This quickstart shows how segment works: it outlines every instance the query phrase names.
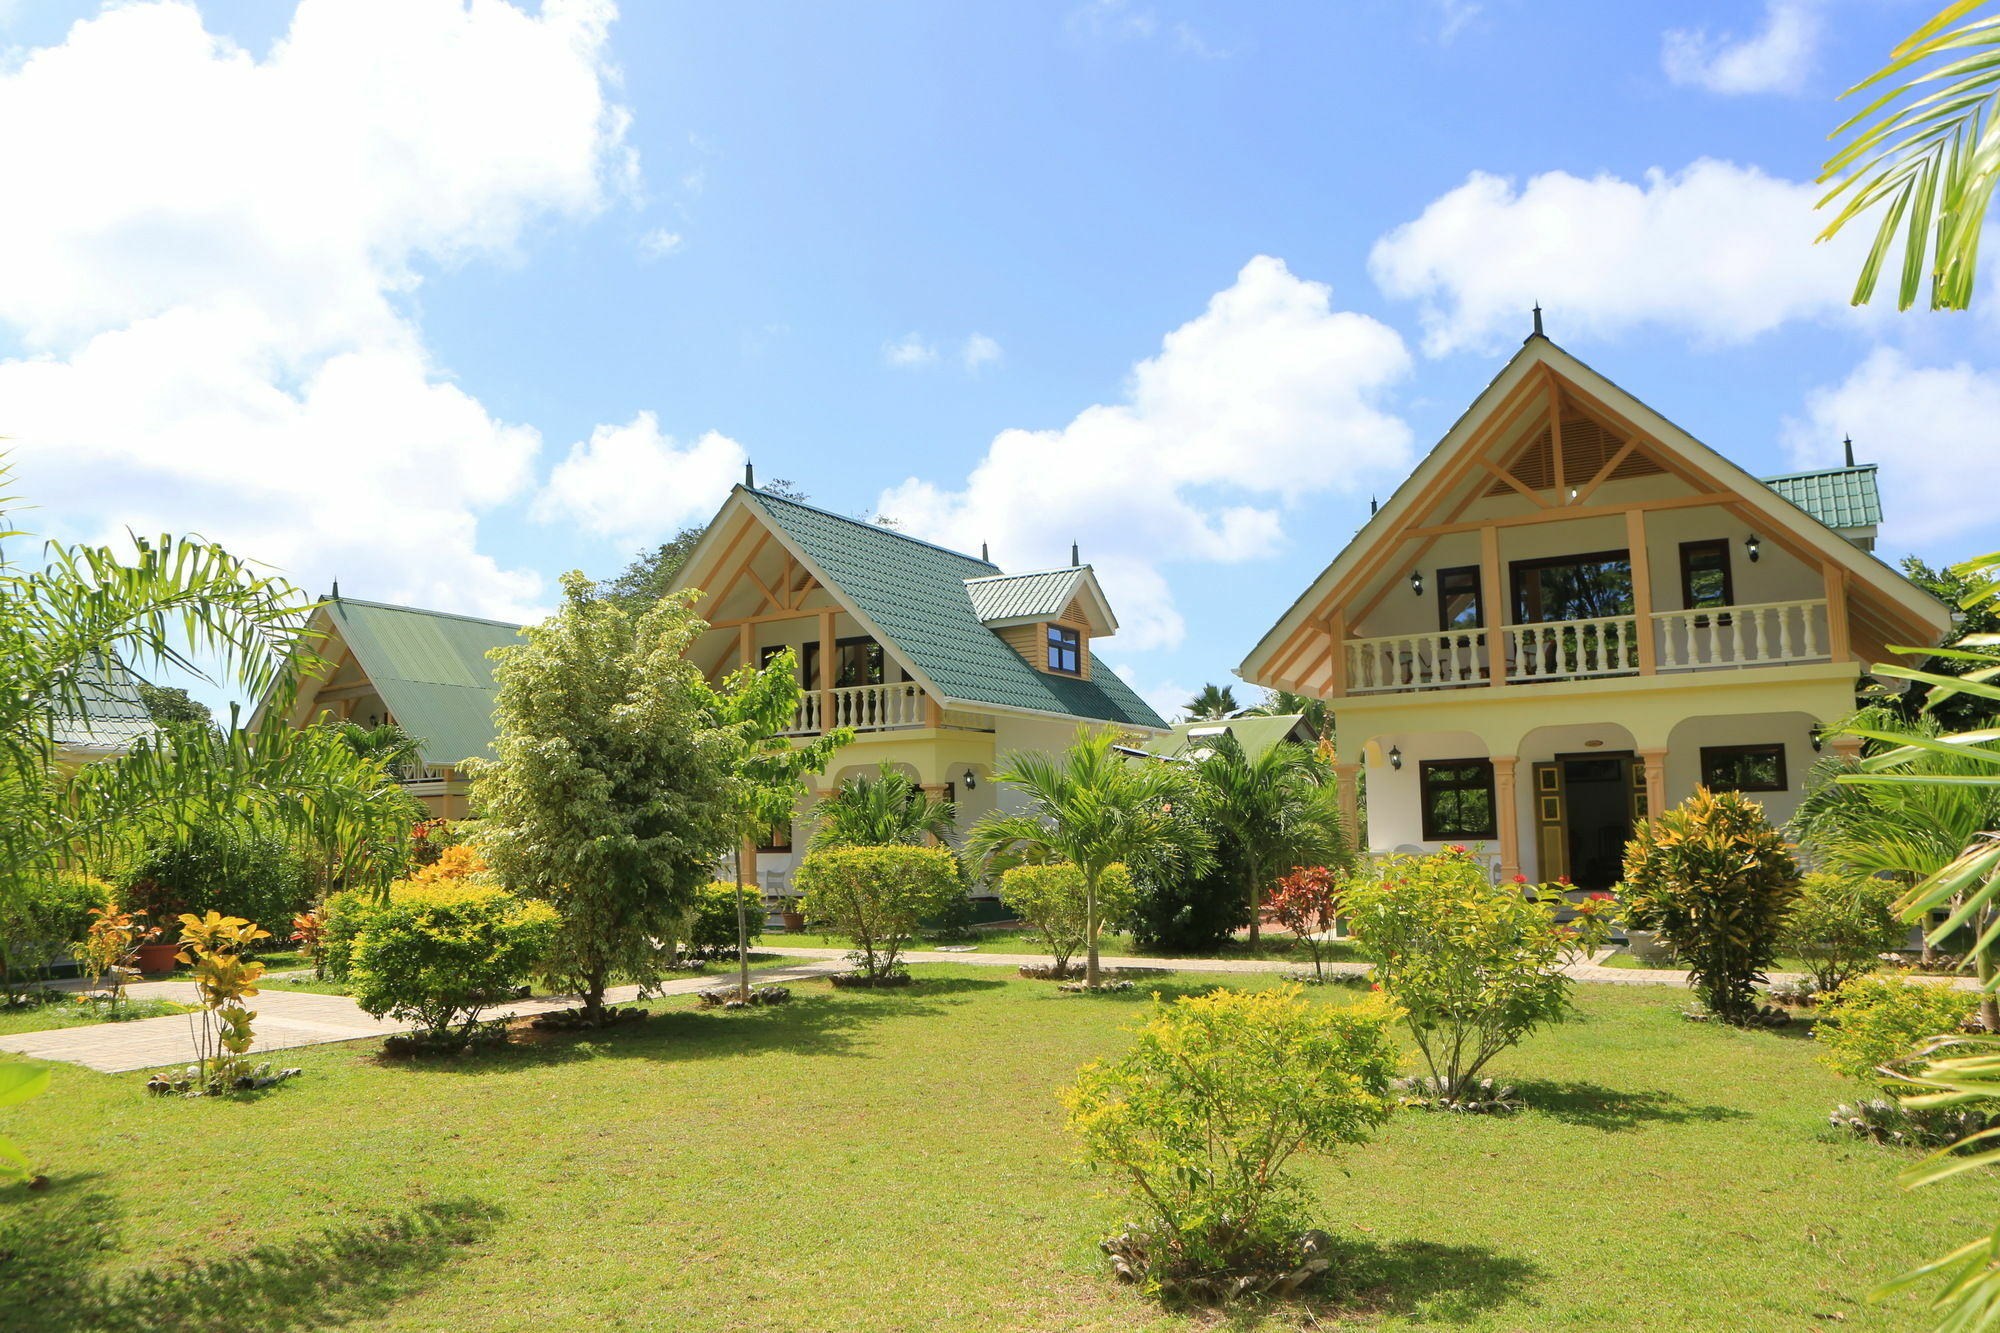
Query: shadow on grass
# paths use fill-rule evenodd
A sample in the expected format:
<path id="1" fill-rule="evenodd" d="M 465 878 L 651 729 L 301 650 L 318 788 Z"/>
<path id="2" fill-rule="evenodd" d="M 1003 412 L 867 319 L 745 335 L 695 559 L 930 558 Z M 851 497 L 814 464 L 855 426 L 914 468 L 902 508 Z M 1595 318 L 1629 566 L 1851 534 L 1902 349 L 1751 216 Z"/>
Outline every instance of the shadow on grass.
<path id="1" fill-rule="evenodd" d="M 435 1202 L 402 1212 L 370 1215 L 287 1242 L 262 1244 L 244 1251 L 117 1275 L 99 1273 L 103 1259 L 119 1249 L 117 1198 L 74 1177 L 57 1180 L 46 1194 L 30 1194 L 18 1186 L 0 1192 L 0 1318 L 22 1315 L 41 1333 L 194 1333 L 262 1333 L 269 1330 L 319 1328 L 381 1314 L 422 1287 L 460 1248 L 485 1241 L 504 1214 L 494 1206 L 471 1199 Z"/>
<path id="2" fill-rule="evenodd" d="M 1750 1113 L 1726 1106 L 1693 1104 L 1674 1094 L 1656 1090 L 1620 1091 L 1586 1080 L 1512 1080 L 1517 1096 L 1526 1103 L 1527 1109 L 1565 1123 L 1608 1132 L 1631 1131 L 1646 1123 L 1676 1124 L 1751 1119 Z"/>
<path id="3" fill-rule="evenodd" d="M 1333 1267 L 1307 1295 L 1283 1304 L 1305 1316 L 1298 1327 L 1344 1327 L 1349 1319 L 1371 1322 L 1384 1315 L 1412 1316 L 1423 1323 L 1468 1324 L 1495 1306 L 1517 1298 L 1545 1272 L 1533 1261 L 1501 1255 L 1484 1246 L 1439 1244 L 1417 1240 L 1380 1242 L 1336 1237 Z M 1235 1329 L 1265 1327 L 1274 1307 L 1267 1302 L 1249 1302 L 1215 1311 L 1215 1327 Z"/>

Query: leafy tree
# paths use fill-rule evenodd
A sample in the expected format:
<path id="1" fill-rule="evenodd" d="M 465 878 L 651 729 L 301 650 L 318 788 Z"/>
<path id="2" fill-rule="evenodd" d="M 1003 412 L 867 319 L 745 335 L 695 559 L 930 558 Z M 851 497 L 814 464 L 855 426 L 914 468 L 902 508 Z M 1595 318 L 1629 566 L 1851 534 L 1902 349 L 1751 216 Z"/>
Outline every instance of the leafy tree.
<path id="1" fill-rule="evenodd" d="M 736 823 L 734 845 L 738 927 L 739 995 L 749 998 L 748 957 L 749 930 L 742 855 L 744 841 L 791 819 L 803 794 L 806 775 L 823 772 L 835 753 L 853 740 L 852 729 L 840 728 L 799 744 L 785 734 L 793 720 L 802 690 L 796 678 L 796 660 L 788 646 L 761 669 L 746 665 L 731 673 L 718 688 L 705 689 L 705 711 L 710 723 L 732 742 L 727 756 L 730 804 Z"/>
<path id="2" fill-rule="evenodd" d="M 989 814 L 970 830 L 965 846 L 992 871 L 1023 862 L 1067 861 L 1084 876 L 1086 899 L 1086 981 L 1094 987 L 1099 979 L 1098 939 L 1104 920 L 1098 889 L 1112 865 L 1123 865 L 1137 873 L 1169 874 L 1198 873 L 1208 860 L 1209 836 L 1193 815 L 1193 788 L 1178 765 L 1129 762 L 1116 748 L 1117 732 L 1085 726 L 1060 758 L 1034 753 L 1009 755 L 995 778 L 1014 789 L 1026 804 L 1022 812 Z"/>
<path id="3" fill-rule="evenodd" d="M 1307 726 L 1321 742 L 1330 742 L 1334 737 L 1334 719 L 1330 703 L 1326 700 L 1311 696 L 1278 689 L 1268 689 L 1262 702 L 1241 711 L 1240 716 L 1280 716 L 1299 715 Z"/>
<path id="4" fill-rule="evenodd" d="M 1846 199 L 1819 239 L 1829 239 L 1860 214 L 1883 207 L 1876 234 L 1852 295 L 1854 305 L 1871 299 L 1887 256 L 1903 235 L 1897 308 L 1908 309 L 1928 282 L 1931 309 L 1969 309 L 1975 288 L 1978 245 L 2000 163 L 1995 151 L 1996 113 L 2000 105 L 2000 19 L 1991 16 L 1960 23 L 1990 0 L 1953 0 L 1894 49 L 1887 65 L 1843 94 L 1843 98 L 1901 78 L 1833 132 L 1853 135 L 1825 165 L 1819 181 L 1839 180 L 1819 206 Z"/>
<path id="5" fill-rule="evenodd" d="M 1251 758 L 1232 734 L 1216 738 L 1211 754 L 1194 766 L 1199 811 L 1218 844 L 1244 873 L 1239 888 L 1249 906 L 1251 946 L 1259 944 L 1265 894 L 1283 874 L 1302 866 L 1345 866 L 1352 857 L 1330 772 L 1311 749 L 1284 741 Z"/>
<path id="6" fill-rule="evenodd" d="M 1135 872 L 1136 898 L 1130 919 L 1135 943 L 1146 952 L 1167 956 L 1196 956 L 1221 951 L 1232 942 L 1235 932 L 1249 925 L 1249 906 L 1241 888 L 1246 876 L 1230 847 L 1215 846 L 1200 868 L 1161 872 L 1146 866 Z"/>
<path id="7" fill-rule="evenodd" d="M 1189 721 L 1223 720 L 1237 715 L 1241 710 L 1230 686 L 1220 686 L 1210 683 L 1204 685 L 1200 691 L 1188 701 L 1183 710 Z"/>
<path id="8" fill-rule="evenodd" d="M 395 723 L 384 723 L 370 729 L 349 720 L 325 723 L 338 738 L 358 755 L 376 761 L 388 773 L 399 774 L 408 766 L 420 761 L 421 741 Z"/>
<path id="9" fill-rule="evenodd" d="M 815 811 L 815 827 L 810 841 L 813 848 L 844 846 L 921 845 L 931 838 L 946 842 L 955 830 L 955 804 L 931 795 L 891 763 L 883 762 L 874 778 L 863 775 L 842 781 L 836 791 L 823 799 Z"/>
<path id="10" fill-rule="evenodd" d="M 646 983 L 659 976 L 655 940 L 671 938 L 699 884 L 742 825 L 730 783 L 738 741 L 711 720 L 714 695 L 684 652 L 705 626 L 691 611 L 692 591 L 661 599 L 637 617 L 603 596 L 579 573 L 564 576 L 564 604 L 549 620 L 521 631 L 526 642 L 495 649 L 497 759 L 469 764 L 475 802 L 484 814 L 480 849 L 503 883 L 517 893 L 551 902 L 561 919 L 543 970 L 582 996 L 587 1018 L 602 1021 L 604 993 L 615 973 Z"/>
<path id="11" fill-rule="evenodd" d="M 631 615 L 640 615 L 668 592 L 674 580 L 706 530 L 705 526 L 683 528 L 670 540 L 635 558 L 621 573 L 604 585 L 603 596 Z"/>
<path id="12" fill-rule="evenodd" d="M 162 725 L 176 725 L 191 724 L 205 726 L 214 724 L 210 708 L 191 698 L 185 688 L 160 686 L 144 681 L 135 681 L 136 688 L 152 722 Z"/>
<path id="13" fill-rule="evenodd" d="M 941 914 L 966 891 L 963 870 L 955 856 L 946 848 L 898 845 L 873 847 L 838 847 L 808 852 L 793 876 L 802 893 L 801 909 L 809 921 L 828 925 L 853 943 L 865 975 L 880 979 L 894 972 L 901 952 L 924 920 Z"/>
<path id="14" fill-rule="evenodd" d="M 1122 1058 L 1085 1065 L 1063 1099 L 1089 1163 L 1122 1179 L 1145 1220 L 1124 1239 L 1145 1236 L 1145 1252 L 1118 1254 L 1121 1244 L 1107 1243 L 1129 1274 L 1157 1290 L 1212 1298 L 1236 1294 L 1240 1279 L 1268 1278 L 1300 1268 L 1299 1239 L 1309 1222 L 1310 1192 L 1286 1167 L 1300 1153 L 1327 1154 L 1363 1141 L 1392 1114 L 1391 1080 L 1400 1058 L 1389 1030 L 1391 1015 L 1378 1001 L 1336 1007 L 1306 1003 L 1297 987 L 1260 991 L 1226 990 L 1159 1003 Z"/>
<path id="15" fill-rule="evenodd" d="M 1000 878 L 1001 899 L 1031 927 L 1051 956 L 1055 976 L 1067 975 L 1073 954 L 1087 946 L 1090 911 L 1082 872 L 1067 862 L 1019 865 L 1006 870 Z M 1121 864 L 1108 867 L 1098 883 L 1100 913 L 1107 920 L 1119 920 L 1130 911 L 1135 896 L 1132 878 Z"/>
<path id="16" fill-rule="evenodd" d="M 1784 841 L 1765 819 L 1762 806 L 1738 793 L 1698 789 L 1682 804 L 1636 827 L 1624 853 L 1624 904 L 1630 925 L 1657 932 L 1689 966 L 1690 980 L 1711 1012 L 1727 1022 L 1743 1022 L 1757 1007 L 1755 984 L 1765 981 L 1800 883 L 1799 871 Z"/>
<path id="17" fill-rule="evenodd" d="M 1269 905 L 1273 916 L 1307 947 L 1313 959 L 1316 979 L 1324 981 L 1323 956 L 1328 946 L 1321 936 L 1334 930 L 1342 908 L 1345 876 L 1325 866 L 1300 867 L 1281 879 Z"/>
<path id="18" fill-rule="evenodd" d="M 1951 568 L 1934 569 L 1912 554 L 1898 563 L 1906 577 L 1949 606 L 1965 605 L 1953 634 L 1955 640 L 2000 635 L 2000 604 L 1977 597 L 1977 580 Z M 1931 701 L 1923 690 L 1911 690 L 1891 698 L 1887 706 L 1902 723 L 1912 722 L 1925 715 L 1934 720 L 1939 732 L 1960 732 L 1993 725 L 2000 717 L 2000 702 L 1965 693 Z M 1976 672 L 1986 664 L 1981 657 L 1956 651 L 1925 658 L 1919 665 L 1923 671 L 1956 678 Z"/>
<path id="19" fill-rule="evenodd" d="M 1373 873 L 1353 878 L 1346 889 L 1346 909 L 1361 949 L 1373 963 L 1375 979 L 1401 1009 L 1441 1097 L 1450 1104 L 1466 1101 L 1480 1072 L 1490 1060 L 1543 1025 L 1562 1021 L 1569 1015 L 1571 982 L 1563 971 L 1565 940 L 1552 904 L 1530 900 L 1513 885 L 1494 885 L 1485 868 L 1467 849 L 1453 847 L 1425 857 L 1390 856 Z"/>
<path id="20" fill-rule="evenodd" d="M 1880 954 L 1903 943 L 1909 928 L 1899 920 L 1893 908 L 1900 891 L 1894 883 L 1870 876 L 1824 871 L 1804 875 L 1797 899 L 1783 929 L 1782 948 L 1805 962 L 1819 994 L 1830 994 L 1851 979 L 1876 970 Z"/>

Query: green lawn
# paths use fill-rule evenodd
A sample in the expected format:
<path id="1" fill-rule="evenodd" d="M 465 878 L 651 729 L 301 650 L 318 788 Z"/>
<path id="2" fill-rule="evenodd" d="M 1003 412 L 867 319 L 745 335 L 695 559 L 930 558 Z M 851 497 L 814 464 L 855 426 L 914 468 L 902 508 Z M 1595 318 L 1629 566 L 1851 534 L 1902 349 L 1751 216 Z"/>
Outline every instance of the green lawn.
<path id="1" fill-rule="evenodd" d="M 1673 960 L 1642 961 L 1628 953 L 1621 951 L 1599 961 L 1597 965 L 1609 967 L 1671 971 L 1687 971 L 1687 963 Z M 1790 957 L 1779 957 L 1773 962 L 1771 970 L 1777 972 L 1805 973 L 1809 970 L 1807 964 L 1801 959 Z"/>
<path id="2" fill-rule="evenodd" d="M 118 1009 L 114 1018 L 103 1005 L 84 1006 L 69 998 L 36 1007 L 0 1011 L 0 1035 L 5 1035 L 90 1025 L 110 1021 L 128 1021 L 190 1012 L 193 1006 L 158 1000 L 129 1001 Z"/>
<path id="3" fill-rule="evenodd" d="M 941 948 L 959 949 L 969 945 L 979 953 L 1046 953 L 1033 932 L 1022 928 L 1004 927 L 977 931 L 970 939 L 924 939 L 910 946 L 919 951 Z M 1250 948 L 1246 939 L 1233 940 L 1220 950 L 1170 955 L 1189 958 L 1230 958 L 1295 960 L 1310 967 L 1310 955 L 1293 935 L 1266 932 L 1256 950 Z M 773 931 L 765 933 L 756 947 L 767 952 L 782 952 L 787 946 L 850 949 L 850 941 L 841 936 Z M 1100 956 L 1108 958 L 1150 956 L 1150 951 L 1140 949 L 1129 935 L 1107 933 L 1100 938 Z M 1328 944 L 1323 955 L 1327 961 L 1363 961 L 1357 950 L 1349 944 Z"/>
<path id="4" fill-rule="evenodd" d="M 151 1100 L 139 1079 L 59 1066 L 52 1095 L 0 1113 L 0 1124 L 51 1176 L 46 1192 L 0 1187 L 0 1325 L 54 1333 L 341 1328 L 361 1330 L 1136 1330 L 1366 1328 L 1775 1330 L 1923 1328 L 1911 1301 L 1880 1311 L 1859 1303 L 1867 1286 L 1991 1224 L 2000 1187 L 1981 1176 L 1906 1195 L 1893 1178 L 1914 1156 L 1832 1137 L 1823 1114 L 1850 1089 L 1816 1066 L 1798 1033 L 1739 1032 L 1677 1017 L 1685 997 L 1662 988 L 1581 987 L 1582 1022 L 1538 1035 L 1504 1061 L 1535 1108 L 1509 1120 L 1401 1113 L 1371 1146 L 1308 1170 L 1322 1222 L 1345 1246 L 1337 1287 L 1317 1305 L 1213 1317 L 1161 1313 L 1107 1278 L 1093 1247 L 1124 1211 L 1072 1157 L 1053 1094 L 1082 1060 L 1118 1051 L 1142 998 L 1067 996 L 987 967 L 919 966 L 921 985 L 904 992 L 836 992 L 814 981 L 783 1009 L 696 1013 L 674 998 L 649 1025 L 591 1041 L 568 1037 L 438 1065 L 384 1062 L 374 1041 L 288 1052 L 305 1077 L 243 1101 Z M 1361 992 L 1328 987 L 1315 1001 L 1350 1004 Z M 1186 973 L 1161 988 L 1207 984 Z"/>

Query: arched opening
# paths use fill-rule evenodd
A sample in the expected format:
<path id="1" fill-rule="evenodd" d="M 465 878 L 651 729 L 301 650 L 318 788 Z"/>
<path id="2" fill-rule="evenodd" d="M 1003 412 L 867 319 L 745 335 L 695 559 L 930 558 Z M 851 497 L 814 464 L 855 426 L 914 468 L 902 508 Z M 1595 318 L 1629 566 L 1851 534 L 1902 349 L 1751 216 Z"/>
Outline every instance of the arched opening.
<path id="1" fill-rule="evenodd" d="M 1605 891 L 1621 879 L 1624 848 L 1637 821 L 1646 815 L 1644 772 L 1632 733 L 1620 724 L 1603 723 L 1535 728 L 1522 738 L 1518 751 L 1526 798 L 1520 812 L 1524 875 L 1543 883 L 1566 879 L 1583 891 Z"/>

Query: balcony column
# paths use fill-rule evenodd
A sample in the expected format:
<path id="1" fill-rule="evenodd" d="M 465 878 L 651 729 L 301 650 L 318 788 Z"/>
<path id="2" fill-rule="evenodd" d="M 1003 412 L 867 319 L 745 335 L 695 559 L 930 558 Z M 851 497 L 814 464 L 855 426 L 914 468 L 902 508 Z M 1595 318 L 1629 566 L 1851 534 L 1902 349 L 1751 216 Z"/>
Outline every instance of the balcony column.
<path id="1" fill-rule="evenodd" d="M 1488 685 L 1497 686 L 1506 684 L 1508 626 L 1512 618 L 1503 582 L 1497 526 L 1489 524 L 1480 529 L 1481 543 L 1482 616 L 1486 633 Z"/>
<path id="2" fill-rule="evenodd" d="M 920 790 L 927 796 L 939 801 L 946 801 L 949 784 L 940 783 L 938 784 L 922 784 Z M 926 845 L 933 846 L 942 845 L 941 840 L 933 833 L 928 833 L 926 837 Z"/>
<path id="3" fill-rule="evenodd" d="M 1850 735 L 1830 735 L 1825 738 L 1824 744 L 1833 750 L 1836 755 L 1844 760 L 1857 761 L 1861 758 L 1864 744 L 1863 738 Z"/>
<path id="4" fill-rule="evenodd" d="M 827 608 L 820 611 L 818 679 L 817 686 L 820 696 L 819 731 L 823 733 L 834 728 L 834 680 L 836 645 L 834 608 Z"/>
<path id="5" fill-rule="evenodd" d="M 1355 841 L 1357 851 L 1363 850 L 1367 841 L 1366 831 L 1359 827 L 1358 814 L 1358 784 L 1362 766 L 1358 763 L 1342 763 L 1336 762 L 1333 766 L 1336 782 L 1338 803 L 1344 825 L 1350 832 Z"/>
<path id="6" fill-rule="evenodd" d="M 1649 821 L 1657 818 L 1666 808 L 1666 786 L 1665 765 L 1668 752 L 1665 748 L 1642 749 L 1635 751 L 1641 767 L 1646 793 L 1646 807 Z"/>
<path id="7" fill-rule="evenodd" d="M 1625 511 L 1638 655 L 1638 668 L 1641 675 L 1656 674 L 1656 649 L 1652 599 L 1652 589 L 1644 510 L 1634 508 Z"/>
<path id="8" fill-rule="evenodd" d="M 1495 818 L 1500 844 L 1500 877 L 1504 882 L 1522 873 L 1519 840 L 1519 812 L 1517 804 L 1516 771 L 1518 756 L 1506 755 L 1490 757 L 1494 775 Z"/>

